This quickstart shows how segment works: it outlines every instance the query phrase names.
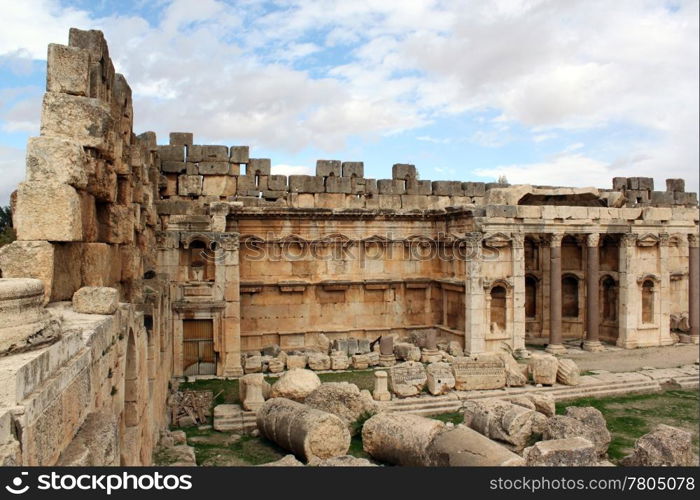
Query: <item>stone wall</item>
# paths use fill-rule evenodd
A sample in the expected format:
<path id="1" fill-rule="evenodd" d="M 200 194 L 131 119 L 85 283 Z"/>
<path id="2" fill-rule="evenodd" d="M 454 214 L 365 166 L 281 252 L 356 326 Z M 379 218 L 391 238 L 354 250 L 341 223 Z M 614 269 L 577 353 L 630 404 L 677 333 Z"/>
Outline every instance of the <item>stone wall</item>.
<path id="1" fill-rule="evenodd" d="M 0 374 L 4 389 L 0 403 L 0 413 L 12 422 L 0 440 L 17 443 L 19 451 L 13 460 L 24 465 L 138 465 L 151 463 L 151 451 L 166 420 L 165 406 L 172 369 L 172 327 L 169 283 L 156 270 L 156 231 L 160 223 L 154 202 L 158 197 L 159 168 L 154 133 L 134 135 L 131 91 L 125 77 L 115 72 L 102 32 L 70 29 L 68 46 L 53 44 L 48 47 L 47 86 L 42 107 L 40 136 L 31 138 L 27 145 L 26 178 L 13 196 L 13 216 L 18 240 L 0 249 L 0 278 L 39 278 L 44 284 L 43 302 L 61 330 L 50 345 L 19 354 L 0 353 Z M 78 315 L 69 303 L 76 291 L 86 286 L 115 288 L 122 304 L 113 316 Z M 107 436 L 88 451 L 71 442 L 95 442 L 90 436 L 96 433 Z"/>

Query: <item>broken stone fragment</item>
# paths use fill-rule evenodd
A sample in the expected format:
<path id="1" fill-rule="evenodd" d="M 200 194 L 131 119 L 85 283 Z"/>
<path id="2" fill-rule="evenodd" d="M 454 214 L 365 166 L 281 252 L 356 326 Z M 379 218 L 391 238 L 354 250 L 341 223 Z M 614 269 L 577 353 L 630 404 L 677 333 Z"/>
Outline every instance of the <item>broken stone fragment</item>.
<path id="1" fill-rule="evenodd" d="M 303 401 L 310 394 L 322 384 L 319 378 L 313 371 L 304 369 L 292 368 L 282 375 L 272 386 L 271 395 L 272 398 L 285 398 L 297 401 Z"/>
<path id="2" fill-rule="evenodd" d="M 368 417 L 377 413 L 378 407 L 370 395 L 365 392 L 361 392 L 356 385 L 346 382 L 340 382 L 336 383 L 324 383 L 307 396 L 304 403 L 309 406 L 335 415 L 342 419 L 347 425 L 349 431 L 353 432 L 353 426 L 361 417 Z"/>
<path id="3" fill-rule="evenodd" d="M 632 453 L 621 460 L 621 464 L 625 466 L 645 466 L 649 467 L 668 466 L 698 466 L 697 457 L 693 451 L 692 436 L 689 432 L 681 429 L 663 424 L 659 424 L 653 431 L 642 436 L 636 442 Z"/>
<path id="4" fill-rule="evenodd" d="M 587 439 L 580 437 L 571 437 L 571 438 L 540 441 L 533 446 L 525 449 L 523 455 L 527 466 L 595 466 L 598 462 L 598 458 L 593 443 Z"/>
<path id="5" fill-rule="evenodd" d="M 119 304 L 119 291 L 113 288 L 103 287 L 84 287 L 75 292 L 72 301 L 74 311 L 83 314 L 91 314 L 110 315 L 115 313 Z"/>

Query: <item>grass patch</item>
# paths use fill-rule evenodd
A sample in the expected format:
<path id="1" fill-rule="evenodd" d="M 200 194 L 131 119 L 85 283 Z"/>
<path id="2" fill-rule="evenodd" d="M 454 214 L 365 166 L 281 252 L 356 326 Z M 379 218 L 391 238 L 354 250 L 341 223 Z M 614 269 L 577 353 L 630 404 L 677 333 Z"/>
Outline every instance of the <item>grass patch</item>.
<path id="1" fill-rule="evenodd" d="M 689 431 L 693 436 L 693 443 L 697 450 L 699 444 L 698 437 L 698 424 L 699 400 L 697 391 L 670 390 L 662 393 L 654 394 L 631 395 L 602 398 L 584 398 L 568 402 L 557 404 L 557 414 L 564 414 L 567 407 L 572 406 L 591 406 L 600 410 L 605 419 L 612 438 L 608 451 L 608 455 L 613 461 L 621 459 L 632 451 L 636 439 L 653 430 L 656 425 L 663 423 Z"/>
<path id="2" fill-rule="evenodd" d="M 436 415 L 429 418 L 441 421 L 447 423 L 451 422 L 456 425 L 463 423 L 464 418 L 464 414 L 460 412 L 450 412 L 452 413 L 447 413 Z"/>
<path id="3" fill-rule="evenodd" d="M 368 390 L 372 391 L 374 388 L 374 370 L 359 370 L 355 371 L 326 373 L 317 374 L 322 382 L 348 382 L 357 385 L 360 390 Z"/>

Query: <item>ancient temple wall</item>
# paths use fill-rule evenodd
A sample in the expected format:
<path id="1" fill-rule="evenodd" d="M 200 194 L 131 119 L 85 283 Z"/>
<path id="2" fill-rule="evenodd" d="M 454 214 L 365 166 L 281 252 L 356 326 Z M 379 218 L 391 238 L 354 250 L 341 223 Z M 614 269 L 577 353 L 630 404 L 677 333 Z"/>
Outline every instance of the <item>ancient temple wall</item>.
<path id="1" fill-rule="evenodd" d="M 28 141 L 26 177 L 13 196 L 13 216 L 18 240 L 0 250 L 0 275 L 4 278 L 39 278 L 45 286 L 44 300 L 64 333 L 54 345 L 0 359 L 0 375 L 12 390 L 0 403 L 12 408 L 10 417 L 21 431 L 18 439 L 21 455 L 17 463 L 28 465 L 80 464 L 87 465 L 150 464 L 153 445 L 167 422 L 165 409 L 172 364 L 171 309 L 167 282 L 156 273 L 156 231 L 159 221 L 154 202 L 158 196 L 159 167 L 155 151 L 155 135 L 149 132 L 137 138 L 132 131 L 133 117 L 131 91 L 125 77 L 115 72 L 102 32 L 70 29 L 68 45 L 51 44 L 48 49 L 47 86 L 42 106 L 40 135 Z M 69 303 L 77 289 L 88 286 L 116 288 L 122 305 L 113 316 L 77 315 Z M 112 456 L 105 457 L 102 450 L 84 449 L 95 429 L 106 436 L 100 443 L 111 446 Z M 33 374 L 31 388 L 25 385 L 28 373 Z"/>

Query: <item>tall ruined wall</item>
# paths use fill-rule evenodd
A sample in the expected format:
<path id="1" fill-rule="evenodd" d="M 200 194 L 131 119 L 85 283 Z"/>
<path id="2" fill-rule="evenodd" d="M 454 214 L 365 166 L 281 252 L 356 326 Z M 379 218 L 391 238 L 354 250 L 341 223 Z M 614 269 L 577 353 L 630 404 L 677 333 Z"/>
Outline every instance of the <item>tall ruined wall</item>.
<path id="1" fill-rule="evenodd" d="M 40 135 L 27 141 L 26 180 L 20 184 L 12 199 L 17 241 L 0 249 L 0 278 L 39 278 L 44 284 L 43 304 L 61 330 L 48 347 L 32 348 L 30 344 L 22 355 L 0 352 L 0 377 L 6 390 L 0 396 L 0 413 L 3 423 L 0 442 L 14 443 L 2 458 L 7 463 L 31 465 L 138 465 L 151 463 L 151 452 L 161 429 L 168 424 L 165 410 L 172 365 L 171 309 L 168 280 L 156 270 L 156 232 L 159 222 L 154 202 L 158 195 L 159 167 L 156 158 L 154 133 L 134 136 L 131 90 L 124 76 L 116 73 L 102 32 L 70 29 L 68 46 L 53 44 L 48 47 L 47 84 L 42 106 Z M 112 315 L 78 314 L 69 301 L 81 287 L 110 287 L 118 290 L 120 306 Z"/>

